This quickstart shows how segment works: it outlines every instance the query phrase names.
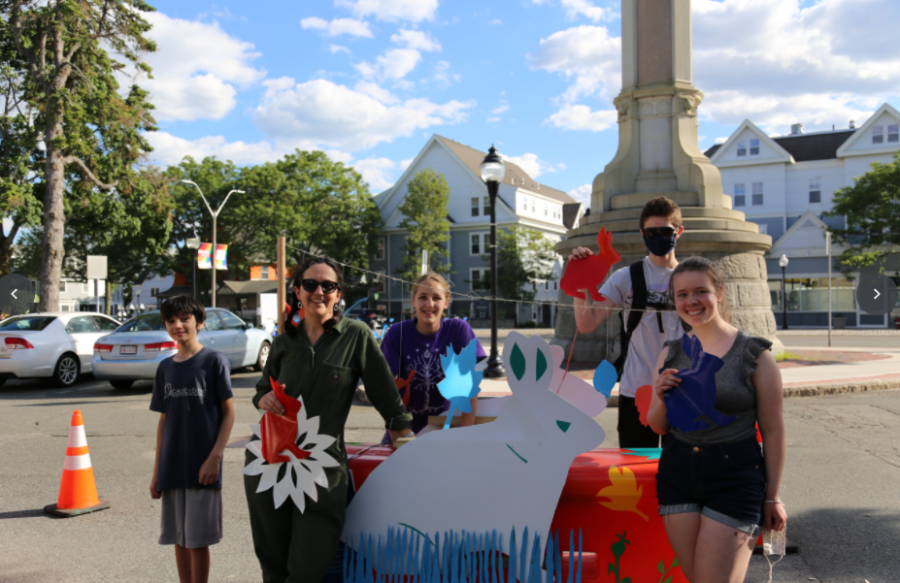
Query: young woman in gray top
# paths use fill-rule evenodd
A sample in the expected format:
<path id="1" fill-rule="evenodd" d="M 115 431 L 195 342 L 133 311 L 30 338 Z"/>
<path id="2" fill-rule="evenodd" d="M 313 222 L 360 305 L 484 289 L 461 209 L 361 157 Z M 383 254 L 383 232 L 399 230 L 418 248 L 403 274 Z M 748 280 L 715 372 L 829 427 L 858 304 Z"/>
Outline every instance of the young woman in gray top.
<path id="1" fill-rule="evenodd" d="M 713 263 L 705 258 L 693 257 L 681 263 L 672 274 L 670 292 L 678 313 L 692 336 L 667 342 L 657 362 L 648 421 L 655 432 L 665 435 L 657 482 L 660 515 L 665 517 L 667 535 L 686 577 L 693 583 L 716 581 L 743 582 L 759 529 L 782 530 L 788 518 L 779 498 L 785 452 L 785 442 L 782 411 L 783 399 L 781 375 L 766 339 L 747 335 L 730 324 L 725 313 L 724 280 Z M 677 371 L 689 369 L 692 376 L 702 381 L 706 367 L 706 382 L 685 384 L 683 397 L 692 409 L 687 419 L 672 417 L 676 427 L 670 426 L 665 393 L 681 384 Z M 715 391 L 701 391 L 714 371 Z M 764 458 L 756 439 L 756 423 L 762 435 L 765 452 Z M 703 347 L 692 353 L 698 362 L 691 362 L 690 347 L 697 340 Z"/>

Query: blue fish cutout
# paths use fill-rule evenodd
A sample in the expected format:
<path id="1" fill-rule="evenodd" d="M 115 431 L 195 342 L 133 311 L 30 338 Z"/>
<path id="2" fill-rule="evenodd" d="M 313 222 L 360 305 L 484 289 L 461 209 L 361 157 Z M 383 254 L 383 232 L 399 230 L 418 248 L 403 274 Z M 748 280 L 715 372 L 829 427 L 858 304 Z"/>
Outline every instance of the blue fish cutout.
<path id="1" fill-rule="evenodd" d="M 617 373 L 614 366 L 609 361 L 603 360 L 595 371 L 593 378 L 593 385 L 595 389 L 609 399 L 612 391 L 618 379 Z"/>
<path id="2" fill-rule="evenodd" d="M 476 356 L 477 342 L 470 342 L 457 356 L 451 343 L 448 347 L 447 356 L 440 355 L 441 362 L 445 377 L 437 386 L 443 397 L 451 402 L 444 428 L 449 428 L 455 408 L 465 413 L 472 413 L 471 401 L 480 391 L 480 383 L 482 379 L 483 372 L 474 370 L 477 361 Z"/>
<path id="3" fill-rule="evenodd" d="M 692 368 L 678 371 L 677 375 L 681 380 L 680 385 L 663 393 L 667 411 L 667 418 L 670 424 L 683 432 L 703 430 L 718 426 L 725 426 L 735 421 L 736 417 L 726 416 L 715 410 L 716 394 L 716 386 L 715 375 L 725 363 L 719 358 L 703 352 L 699 339 L 683 335 L 682 347 L 691 359 Z"/>

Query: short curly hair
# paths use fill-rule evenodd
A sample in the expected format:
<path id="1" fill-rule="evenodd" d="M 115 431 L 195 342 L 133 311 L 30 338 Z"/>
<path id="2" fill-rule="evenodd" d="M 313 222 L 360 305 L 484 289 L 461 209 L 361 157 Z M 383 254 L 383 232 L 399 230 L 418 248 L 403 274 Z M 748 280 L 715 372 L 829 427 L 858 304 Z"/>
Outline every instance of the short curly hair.
<path id="1" fill-rule="evenodd" d="M 643 229 L 646 220 L 652 217 L 663 217 L 677 229 L 682 226 L 682 216 L 680 208 L 674 201 L 664 196 L 659 196 L 647 202 L 644 206 L 641 212 L 639 221 L 640 229 Z"/>
<path id="2" fill-rule="evenodd" d="M 160 307 L 160 312 L 164 321 L 177 317 L 190 314 L 194 315 L 195 320 L 198 325 L 204 322 L 206 318 L 205 308 L 198 300 L 193 297 L 185 295 L 178 295 L 165 300 Z"/>

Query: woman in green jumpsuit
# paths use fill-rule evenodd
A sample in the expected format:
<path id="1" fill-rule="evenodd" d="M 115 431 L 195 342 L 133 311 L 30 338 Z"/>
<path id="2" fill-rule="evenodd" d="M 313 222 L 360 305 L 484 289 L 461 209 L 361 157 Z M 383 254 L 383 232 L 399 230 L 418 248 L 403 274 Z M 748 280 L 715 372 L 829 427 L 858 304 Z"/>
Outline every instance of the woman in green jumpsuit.
<path id="1" fill-rule="evenodd" d="M 363 380 L 368 398 L 384 419 L 392 439 L 410 434 L 411 416 L 404 408 L 392 374 L 369 328 L 360 322 L 342 318 L 336 308 L 344 287 L 340 267 L 331 259 L 312 257 L 296 271 L 292 281 L 293 290 L 285 333 L 276 337 L 253 400 L 258 409 L 284 414 L 284 408 L 271 391 L 270 378 L 284 385 L 286 395 L 302 398 L 308 417 L 319 416 L 319 433 L 337 438 L 326 452 L 339 462 L 339 466 L 325 469 L 328 480 L 328 489 L 317 486 L 318 500 L 306 499 L 306 508 L 302 513 L 289 498 L 280 508 L 275 508 L 272 490 L 256 493 L 261 476 L 244 476 L 255 552 L 261 565 L 264 582 L 299 582 L 318 583 L 324 576 L 336 553 L 345 518 L 348 477 L 343 431 L 359 379 Z M 293 326 L 290 321 L 301 305 L 305 308 L 305 318 Z M 248 463 L 254 458 L 247 452 Z"/>

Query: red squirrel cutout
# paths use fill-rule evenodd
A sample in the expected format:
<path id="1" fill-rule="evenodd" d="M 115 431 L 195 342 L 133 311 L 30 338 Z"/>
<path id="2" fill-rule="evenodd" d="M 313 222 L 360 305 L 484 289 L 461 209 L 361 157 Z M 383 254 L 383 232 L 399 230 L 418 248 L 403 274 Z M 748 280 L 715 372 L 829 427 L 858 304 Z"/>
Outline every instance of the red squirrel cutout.
<path id="1" fill-rule="evenodd" d="M 612 244 L 612 235 L 603 228 L 598 234 L 597 239 L 600 252 L 582 259 L 569 261 L 564 274 L 560 282 L 560 287 L 568 296 L 580 299 L 586 299 L 585 295 L 581 290 L 587 289 L 593 301 L 598 302 L 606 300 L 598 291 L 599 285 L 603 282 L 612 266 L 620 261 L 621 257 Z"/>
<path id="2" fill-rule="evenodd" d="M 289 456 L 280 454 L 283 450 L 289 450 L 298 459 L 307 459 L 312 453 L 300 449 L 296 444 L 297 434 L 297 415 L 303 404 L 298 400 L 285 394 L 283 385 L 270 378 L 270 383 L 276 397 L 286 410 L 285 415 L 278 415 L 270 411 L 265 412 L 260 423 L 261 429 L 262 453 L 265 460 L 270 464 L 293 461 Z"/>
<path id="3" fill-rule="evenodd" d="M 408 407 L 411 393 L 411 389 L 410 384 L 416 373 L 415 369 L 409 372 L 407 379 L 395 377 L 395 383 L 401 395 L 402 401 L 405 407 Z"/>

